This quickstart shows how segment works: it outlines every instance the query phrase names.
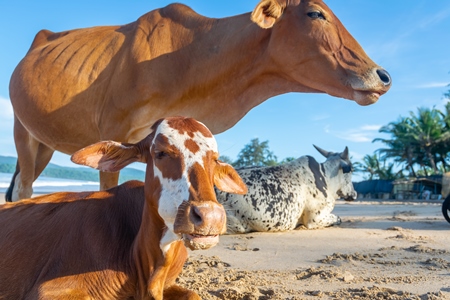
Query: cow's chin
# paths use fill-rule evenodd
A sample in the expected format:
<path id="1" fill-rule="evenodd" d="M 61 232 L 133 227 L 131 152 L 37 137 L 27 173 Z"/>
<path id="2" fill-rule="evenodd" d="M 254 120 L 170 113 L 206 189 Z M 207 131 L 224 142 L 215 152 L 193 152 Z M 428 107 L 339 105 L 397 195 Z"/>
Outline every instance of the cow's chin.
<path id="1" fill-rule="evenodd" d="M 207 236 L 203 235 L 187 234 L 183 234 L 182 236 L 186 247 L 187 247 L 192 250 L 203 250 L 208 249 L 216 245 L 219 241 L 219 235 L 209 235 Z"/>
<path id="2" fill-rule="evenodd" d="M 355 90 L 353 94 L 353 98 L 355 102 L 362 106 L 365 106 L 373 104 L 377 102 L 380 96 L 380 93 L 371 91 L 361 91 Z"/>

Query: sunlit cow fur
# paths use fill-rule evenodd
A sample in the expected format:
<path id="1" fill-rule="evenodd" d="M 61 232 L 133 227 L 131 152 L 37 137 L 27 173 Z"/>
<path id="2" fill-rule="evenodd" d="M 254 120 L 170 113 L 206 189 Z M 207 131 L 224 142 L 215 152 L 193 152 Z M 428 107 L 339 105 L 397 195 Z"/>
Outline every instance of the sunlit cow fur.
<path id="1" fill-rule="evenodd" d="M 318 151 L 328 159 L 320 165 L 312 156 L 303 156 L 289 163 L 272 167 L 246 168 L 237 170 L 241 177 L 248 186 L 248 193 L 242 196 L 229 194 L 217 191 L 218 201 L 223 204 L 227 212 L 227 233 L 238 233 L 292 230 L 302 225 L 309 229 L 321 228 L 341 223 L 340 217 L 330 213 L 334 208 L 336 199 L 342 197 L 348 200 L 357 198 L 351 179 L 352 166 L 348 154 L 348 147 L 341 153 L 328 152 L 315 146 Z"/>

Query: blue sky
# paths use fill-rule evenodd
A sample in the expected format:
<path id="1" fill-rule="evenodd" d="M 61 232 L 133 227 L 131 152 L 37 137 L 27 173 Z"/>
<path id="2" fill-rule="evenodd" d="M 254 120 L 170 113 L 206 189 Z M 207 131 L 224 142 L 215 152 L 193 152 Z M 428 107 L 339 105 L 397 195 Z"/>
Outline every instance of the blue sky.
<path id="1" fill-rule="evenodd" d="M 315 144 L 330 151 L 342 151 L 347 145 L 353 158 L 357 161 L 384 145 L 371 142 L 375 137 L 384 137 L 378 132 L 379 128 L 420 107 L 436 107 L 442 110 L 444 102 L 443 93 L 447 91 L 450 78 L 450 2 L 419 0 L 414 1 L 366 0 L 329 0 L 325 1 L 373 60 L 390 72 L 394 82 L 391 90 L 374 105 L 361 107 L 354 102 L 321 94 L 287 94 L 272 98 L 249 112 L 239 123 L 229 130 L 216 136 L 221 154 L 235 159 L 240 150 L 253 138 L 258 138 L 262 141 L 269 140 L 270 149 L 280 160 L 286 157 L 296 157 L 308 154 L 324 161 L 311 145 Z M 37 32 L 44 28 L 57 31 L 100 25 L 117 25 L 132 22 L 144 13 L 172 2 L 162 0 L 102 1 L 27 1 L 0 1 L 0 35 L 2 42 L 0 46 L 0 155 L 16 156 L 13 138 L 13 117 L 8 88 L 10 77 L 15 67 L 25 54 Z M 232 1 L 179 0 L 201 14 L 212 17 L 223 17 L 250 12 L 256 5 L 258 0 Z M 52 163 L 73 166 L 67 155 L 55 154 Z"/>

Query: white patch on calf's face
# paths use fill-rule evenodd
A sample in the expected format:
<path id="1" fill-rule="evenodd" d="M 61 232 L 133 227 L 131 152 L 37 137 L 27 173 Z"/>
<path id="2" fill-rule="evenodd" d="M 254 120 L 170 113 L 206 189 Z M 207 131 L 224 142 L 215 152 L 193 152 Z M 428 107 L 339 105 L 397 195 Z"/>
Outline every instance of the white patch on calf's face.
<path id="1" fill-rule="evenodd" d="M 159 134 L 163 134 L 168 139 L 170 144 L 176 147 L 184 158 L 185 164 L 185 172 L 196 162 L 203 166 L 203 158 L 208 151 L 218 152 L 217 142 L 213 136 L 209 137 L 204 137 L 200 131 L 193 132 L 193 138 L 187 133 L 180 134 L 178 130 L 173 128 L 168 125 L 167 121 L 163 121 L 158 128 L 155 137 Z M 186 146 L 186 141 L 191 140 L 197 144 L 200 149 L 194 153 L 189 150 Z M 203 126 L 205 126 L 202 123 L 198 122 Z"/>
<path id="2" fill-rule="evenodd" d="M 158 208 L 158 212 L 163 219 L 166 224 L 170 230 L 173 230 L 173 226 L 177 213 L 179 205 L 184 201 L 188 201 L 189 197 L 189 192 L 190 184 L 187 177 L 186 178 L 184 173 L 180 179 L 175 180 L 169 179 L 163 177 L 161 171 L 155 166 L 154 171 L 155 177 L 159 178 L 162 188 L 159 201 Z M 171 223 L 171 228 L 167 225 Z"/>

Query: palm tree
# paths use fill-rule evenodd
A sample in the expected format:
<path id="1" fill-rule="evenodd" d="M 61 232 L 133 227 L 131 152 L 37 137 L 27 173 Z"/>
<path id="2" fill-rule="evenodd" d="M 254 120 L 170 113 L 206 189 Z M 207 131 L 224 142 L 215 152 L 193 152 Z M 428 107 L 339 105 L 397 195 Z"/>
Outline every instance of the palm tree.
<path id="1" fill-rule="evenodd" d="M 392 139 L 375 138 L 372 142 L 382 142 L 388 147 L 376 150 L 380 155 L 381 159 L 385 161 L 391 158 L 396 163 L 400 165 L 405 164 L 411 176 L 416 177 L 416 174 L 413 166 L 417 163 L 415 155 L 417 151 L 416 146 L 411 140 L 410 134 L 411 130 L 411 124 L 409 118 L 400 118 L 398 122 L 391 122 L 387 125 L 380 128 L 379 132 L 389 134 L 391 135 Z"/>
<path id="2" fill-rule="evenodd" d="M 379 179 L 384 180 L 396 180 L 394 179 L 404 178 L 404 176 L 402 170 L 400 170 L 396 172 L 394 170 L 394 164 L 387 164 L 389 165 L 385 165 L 379 170 L 378 175 Z"/>
<path id="3" fill-rule="evenodd" d="M 357 172 L 369 173 L 367 180 L 373 180 L 379 168 L 379 162 L 377 157 L 375 153 L 374 155 L 365 155 L 362 163 L 357 162 L 353 164 L 356 173 Z"/>
<path id="4" fill-rule="evenodd" d="M 394 164 L 390 163 L 390 164 L 385 160 L 380 161 L 380 157 L 375 154 L 369 155 L 364 156 L 362 163 L 357 162 L 353 164 L 355 172 L 369 173 L 368 180 L 379 179 L 384 180 L 388 180 L 395 179 L 403 177 L 402 171 L 394 172 Z"/>
<path id="5" fill-rule="evenodd" d="M 436 155 L 438 147 L 441 142 L 438 142 L 443 138 L 444 126 L 442 119 L 442 113 L 435 108 L 431 109 L 425 108 L 418 108 L 417 116 L 411 112 L 410 113 L 411 130 L 410 135 L 411 139 L 418 145 L 419 149 L 425 153 L 425 163 L 430 166 L 434 173 L 438 173 L 438 169 L 436 165 Z"/>
<path id="6" fill-rule="evenodd" d="M 376 150 L 382 155 L 382 160 L 391 159 L 400 165 L 404 164 L 411 176 L 416 177 L 414 166 L 418 165 L 424 174 L 433 173 L 438 173 L 448 167 L 447 159 L 450 151 L 450 104 L 447 104 L 445 114 L 434 108 L 430 109 L 426 108 L 419 108 L 416 115 L 410 111 L 410 116 L 401 118 L 396 122 L 392 122 L 387 125 L 382 127 L 379 132 L 390 134 L 391 139 L 375 138 L 373 142 L 380 141 L 388 147 Z M 438 163 L 442 164 L 439 168 Z"/>
<path id="7" fill-rule="evenodd" d="M 450 89 L 448 92 L 444 93 L 444 97 L 448 98 L 449 100 L 450 98 Z M 450 87 L 450 84 L 446 85 Z"/>
<path id="8" fill-rule="evenodd" d="M 441 162 L 443 171 L 446 172 L 449 170 L 449 164 L 447 161 L 450 151 L 450 100 L 445 106 L 444 112 L 440 112 L 442 118 L 443 124 L 443 128 L 444 132 L 442 134 L 441 138 L 438 140 L 439 144 L 437 147 L 438 160 Z M 449 90 L 448 95 L 449 101 L 450 99 L 450 92 Z"/>

